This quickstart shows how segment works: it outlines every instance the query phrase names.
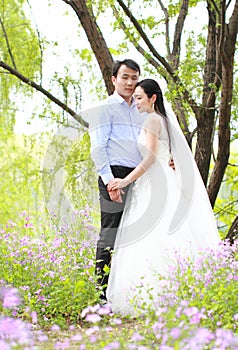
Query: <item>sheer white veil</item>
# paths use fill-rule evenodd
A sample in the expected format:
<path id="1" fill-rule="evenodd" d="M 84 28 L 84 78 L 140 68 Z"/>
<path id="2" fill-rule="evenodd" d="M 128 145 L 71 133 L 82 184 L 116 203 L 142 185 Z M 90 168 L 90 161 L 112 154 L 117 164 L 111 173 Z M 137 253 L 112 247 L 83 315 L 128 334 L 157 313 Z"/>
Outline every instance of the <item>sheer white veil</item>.
<path id="1" fill-rule="evenodd" d="M 193 155 L 183 134 L 176 117 L 171 110 L 170 111 L 166 104 L 168 123 L 168 130 L 171 142 L 171 152 L 174 160 L 177 176 L 178 176 L 181 190 L 181 194 L 179 202 L 170 224 L 169 230 L 171 235 L 177 230 L 188 216 L 190 217 L 190 221 L 196 228 L 199 232 L 199 225 L 204 226 L 205 223 L 211 239 L 211 242 L 217 243 L 219 237 L 214 216 L 206 189 L 195 161 Z"/>

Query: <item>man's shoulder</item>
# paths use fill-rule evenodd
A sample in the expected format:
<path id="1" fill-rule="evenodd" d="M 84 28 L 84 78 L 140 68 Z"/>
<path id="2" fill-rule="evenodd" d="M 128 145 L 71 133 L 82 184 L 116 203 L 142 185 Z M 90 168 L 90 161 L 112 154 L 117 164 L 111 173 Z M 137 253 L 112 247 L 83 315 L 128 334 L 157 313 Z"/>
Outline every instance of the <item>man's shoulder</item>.
<path id="1" fill-rule="evenodd" d="M 113 94 L 109 96 L 104 100 L 105 105 L 106 104 L 111 104 L 115 103 L 118 104 L 121 102 L 117 99 L 119 98 L 114 94 Z"/>
<path id="2" fill-rule="evenodd" d="M 116 96 L 114 95 L 115 94 L 111 95 L 107 97 L 100 101 L 99 101 L 90 108 L 97 108 L 101 107 L 106 106 L 109 104 L 113 104 L 114 103 L 119 104 L 119 102 Z"/>

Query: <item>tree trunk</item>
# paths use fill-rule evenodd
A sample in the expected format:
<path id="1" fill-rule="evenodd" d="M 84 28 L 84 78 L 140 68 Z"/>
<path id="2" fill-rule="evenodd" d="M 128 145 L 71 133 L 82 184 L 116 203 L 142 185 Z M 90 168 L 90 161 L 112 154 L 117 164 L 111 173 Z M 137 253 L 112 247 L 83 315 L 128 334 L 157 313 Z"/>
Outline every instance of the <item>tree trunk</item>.
<path id="1" fill-rule="evenodd" d="M 107 90 L 109 95 L 113 93 L 114 89 L 111 79 L 111 73 L 112 69 L 113 59 L 104 38 L 100 29 L 97 23 L 91 7 L 87 3 L 86 5 L 87 0 L 62 0 L 66 3 L 71 6 L 76 13 L 83 27 L 88 39 L 92 49 L 98 62 Z"/>
<path id="2" fill-rule="evenodd" d="M 233 64 L 226 64 L 225 66 L 223 65 L 222 73 L 223 77 L 222 82 L 222 89 L 220 110 L 220 114 L 218 135 L 218 144 L 219 144 L 216 162 L 211 176 L 208 188 L 208 193 L 212 206 L 214 206 L 220 187 L 228 162 L 230 153 L 230 129 L 231 107 L 232 92 L 233 78 Z"/>
<path id="3" fill-rule="evenodd" d="M 225 238 L 226 240 L 227 238 L 230 242 L 230 244 L 233 244 L 234 242 L 238 237 L 238 217 L 237 215 L 233 222 Z"/>
<path id="4" fill-rule="evenodd" d="M 214 111 L 209 112 L 204 110 L 199 114 L 201 114 L 198 119 L 197 134 L 197 138 L 195 155 L 195 159 L 205 186 L 206 186 L 207 182 L 210 165 L 212 145 L 213 132 L 214 120 Z"/>
<path id="5" fill-rule="evenodd" d="M 216 14 L 214 10 L 211 10 L 210 6 L 208 6 L 208 13 L 209 17 L 208 28 L 207 44 L 205 65 L 204 70 L 204 80 L 202 101 L 202 105 L 199 111 L 196 116 L 197 122 L 197 141 L 196 146 L 195 159 L 199 168 L 205 187 L 207 183 L 210 165 L 211 155 L 213 139 L 213 134 L 215 115 L 215 104 L 216 98 L 214 86 L 213 84 L 216 76 L 216 63 L 217 59 L 216 54 Z"/>
<path id="6" fill-rule="evenodd" d="M 234 59 L 238 29 L 238 0 L 236 2 L 229 24 L 225 24 L 226 2 L 222 1 L 220 33 L 219 51 L 221 59 L 222 70 L 221 83 L 221 98 L 219 114 L 218 144 L 218 152 L 217 157 L 208 188 L 208 193 L 212 206 L 214 206 L 220 187 L 228 162 L 230 153 L 230 131 L 231 111 L 232 95 L 233 91 Z"/>

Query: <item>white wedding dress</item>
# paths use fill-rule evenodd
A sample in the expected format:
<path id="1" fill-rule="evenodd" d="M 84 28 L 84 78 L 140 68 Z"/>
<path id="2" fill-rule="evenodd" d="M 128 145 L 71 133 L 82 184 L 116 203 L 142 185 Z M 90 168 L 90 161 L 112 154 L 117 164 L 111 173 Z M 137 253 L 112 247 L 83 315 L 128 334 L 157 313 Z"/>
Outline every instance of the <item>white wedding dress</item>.
<path id="1" fill-rule="evenodd" d="M 166 126 L 163 118 L 158 116 L 161 120 L 161 127 L 157 157 L 157 161 L 131 186 L 126 205 L 118 231 L 112 261 L 107 291 L 107 298 L 114 312 L 124 315 L 135 315 L 137 312 L 135 308 L 135 296 L 137 300 L 137 306 L 141 303 L 153 305 L 158 295 L 163 293 L 163 288 L 157 274 L 167 275 L 169 266 L 176 263 L 174 250 L 178 250 L 180 254 L 193 258 L 200 249 L 217 246 L 220 241 L 212 211 L 205 189 L 197 172 L 196 166 L 189 149 L 184 150 L 182 155 L 175 160 L 176 172 L 168 164 L 170 155 L 169 148 L 169 140 Z M 138 147 L 143 157 L 145 150 L 145 132 L 142 127 L 138 140 Z M 171 132 L 172 154 L 176 154 L 175 148 L 178 137 L 178 130 L 172 128 Z M 182 162 L 186 159 L 186 153 L 190 158 L 190 167 L 184 171 Z M 147 290 L 151 290 L 148 295 Z M 196 172 L 194 177 L 194 168 Z"/>

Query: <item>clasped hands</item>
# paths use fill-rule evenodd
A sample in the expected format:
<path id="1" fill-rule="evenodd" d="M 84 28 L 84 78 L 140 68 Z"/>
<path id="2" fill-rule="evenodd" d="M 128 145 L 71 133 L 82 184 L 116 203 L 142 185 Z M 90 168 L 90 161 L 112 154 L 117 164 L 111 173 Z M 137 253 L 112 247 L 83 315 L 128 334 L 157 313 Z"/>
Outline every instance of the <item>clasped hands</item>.
<path id="1" fill-rule="evenodd" d="M 129 183 L 125 180 L 120 178 L 115 178 L 111 180 L 110 181 L 107 186 L 107 190 L 109 194 L 111 200 L 115 202 L 122 203 L 122 199 L 121 195 L 125 193 L 124 192 L 122 189 L 122 188 L 127 186 L 128 184 Z"/>

